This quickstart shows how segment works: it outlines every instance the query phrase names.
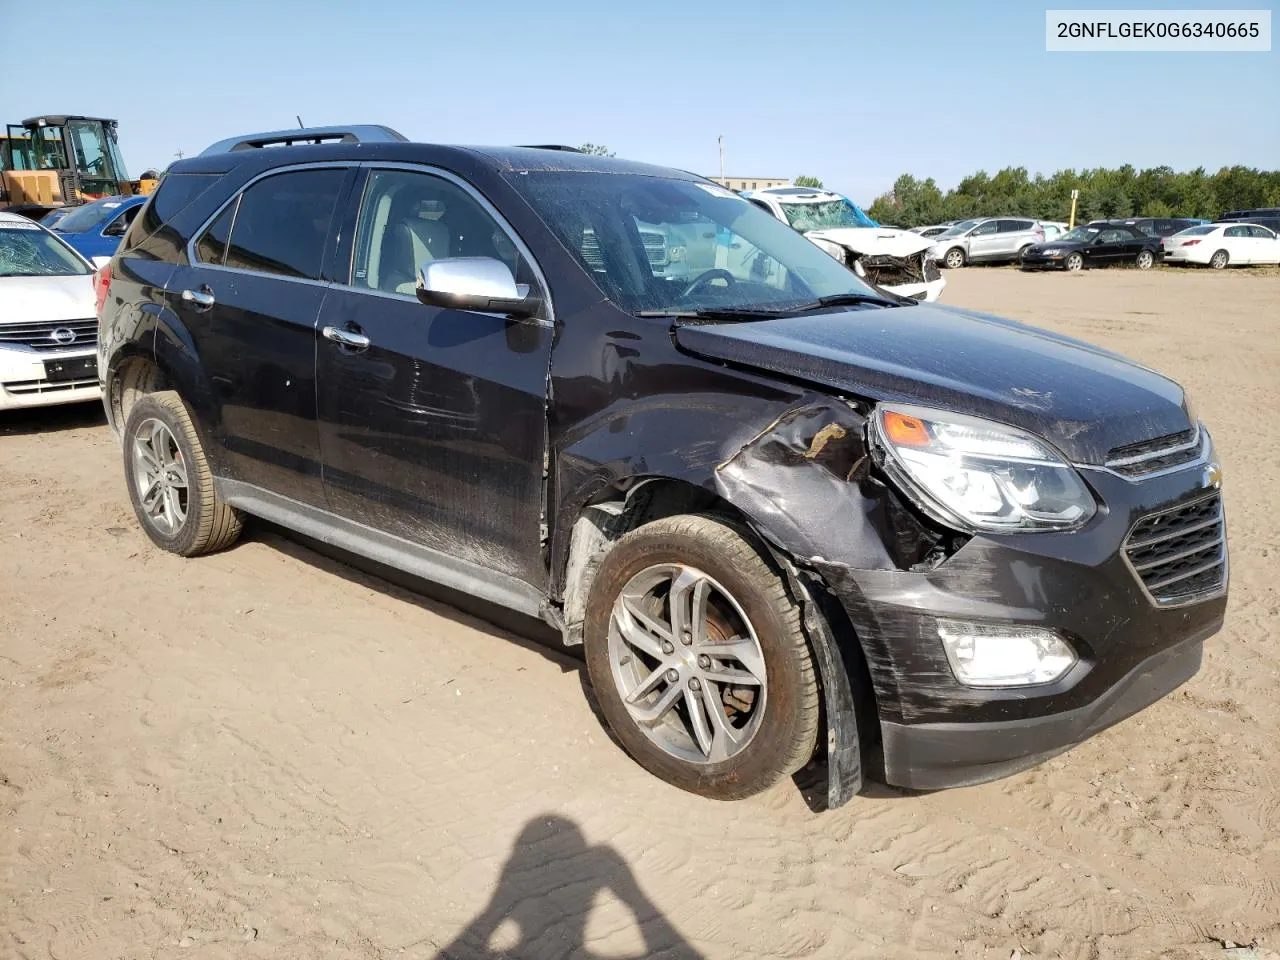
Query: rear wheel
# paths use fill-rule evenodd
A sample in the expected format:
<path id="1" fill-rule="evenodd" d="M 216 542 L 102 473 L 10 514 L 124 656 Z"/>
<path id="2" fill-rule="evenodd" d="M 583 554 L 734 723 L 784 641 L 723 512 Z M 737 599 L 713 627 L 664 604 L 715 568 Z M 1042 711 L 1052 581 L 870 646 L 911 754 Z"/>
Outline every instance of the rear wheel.
<path id="1" fill-rule="evenodd" d="M 1145 270 L 1149 269 L 1153 266 L 1155 261 L 1154 254 L 1148 250 L 1144 250 L 1139 252 L 1136 259 L 1136 265 L 1138 269 Z"/>
<path id="2" fill-rule="evenodd" d="M 585 652 L 591 683 L 609 725 L 629 754 L 650 772 L 680 788 L 719 800 L 739 799 L 760 792 L 805 765 L 815 749 L 819 720 L 819 698 L 814 668 L 797 609 L 780 580 L 738 530 L 721 518 L 686 514 L 651 522 L 625 535 L 604 558 L 592 585 L 586 611 Z"/>
<path id="3" fill-rule="evenodd" d="M 140 524 L 153 542 L 164 549 L 187 557 L 226 548 L 237 539 L 242 529 L 239 514 L 220 500 L 213 486 L 212 476 L 186 406 L 176 392 L 164 391 L 141 396 L 132 406 L 123 432 L 125 471 L 130 498 Z"/>
<path id="4" fill-rule="evenodd" d="M 1229 263 L 1229 253 L 1225 250 L 1219 250 L 1214 253 L 1208 264 L 1214 269 L 1219 270 L 1226 268 Z"/>
<path id="5" fill-rule="evenodd" d="M 951 269 L 957 269 L 965 266 L 966 258 L 962 248 L 956 247 L 947 251 L 944 260 L 945 266 Z"/>
<path id="6" fill-rule="evenodd" d="M 1083 256 L 1079 253 L 1072 253 L 1067 256 L 1064 265 L 1066 270 L 1073 272 L 1080 271 L 1083 267 Z"/>

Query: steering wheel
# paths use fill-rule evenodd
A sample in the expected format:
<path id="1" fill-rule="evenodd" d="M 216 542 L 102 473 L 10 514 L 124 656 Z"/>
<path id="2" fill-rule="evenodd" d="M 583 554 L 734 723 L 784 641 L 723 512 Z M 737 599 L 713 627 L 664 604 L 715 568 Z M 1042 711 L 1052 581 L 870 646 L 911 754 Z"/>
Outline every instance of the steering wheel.
<path id="1" fill-rule="evenodd" d="M 724 279 L 730 286 L 737 282 L 733 274 L 723 268 L 713 268 L 704 272 L 694 279 L 684 290 L 681 295 L 682 299 L 688 297 L 703 286 L 716 279 Z"/>

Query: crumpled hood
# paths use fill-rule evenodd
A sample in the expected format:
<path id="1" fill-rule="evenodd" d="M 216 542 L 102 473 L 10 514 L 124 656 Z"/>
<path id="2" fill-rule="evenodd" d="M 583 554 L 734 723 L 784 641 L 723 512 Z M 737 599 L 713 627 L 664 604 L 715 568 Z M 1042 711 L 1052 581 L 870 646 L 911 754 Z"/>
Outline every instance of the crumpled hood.
<path id="1" fill-rule="evenodd" d="M 96 314 L 96 302 L 90 275 L 73 276 L 0 277 L 0 325 L 7 323 L 52 322 L 94 318 Z"/>
<path id="2" fill-rule="evenodd" d="M 860 254 L 904 257 L 919 253 L 933 246 L 932 240 L 908 231 L 878 227 L 874 228 L 837 228 L 808 231 L 804 236 L 836 243 Z"/>
<path id="3" fill-rule="evenodd" d="M 1114 448 L 1183 431 L 1190 427 L 1182 387 L 1167 378 L 1124 358 L 1079 341 L 994 316 L 941 306 L 920 305 L 894 308 L 864 308 L 759 321 L 677 326 L 675 342 L 695 354 L 795 377 L 867 399 L 914 402 L 1013 424 L 1050 441 L 1073 462 L 1100 464 Z"/>

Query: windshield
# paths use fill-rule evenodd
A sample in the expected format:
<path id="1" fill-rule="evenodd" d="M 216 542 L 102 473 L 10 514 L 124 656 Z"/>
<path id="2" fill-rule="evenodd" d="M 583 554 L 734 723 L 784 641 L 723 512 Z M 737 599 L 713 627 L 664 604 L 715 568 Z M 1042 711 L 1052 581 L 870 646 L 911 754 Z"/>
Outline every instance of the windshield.
<path id="1" fill-rule="evenodd" d="M 1088 242 L 1099 233 L 1099 228 L 1093 227 L 1077 227 L 1058 239 L 1064 242 Z"/>
<path id="2" fill-rule="evenodd" d="M 0 223 L 0 277 L 29 276 L 59 276 L 86 275 L 92 272 L 88 264 L 61 241 L 36 224 Z"/>
<path id="3" fill-rule="evenodd" d="M 976 219 L 962 221 L 950 227 L 942 233 L 938 235 L 939 238 L 957 236 L 965 233 L 980 221 Z"/>
<path id="4" fill-rule="evenodd" d="M 874 227 L 876 223 L 865 216 L 857 207 L 845 198 L 813 203 L 779 203 L 788 222 L 795 229 L 801 232 L 820 229 L 847 227 Z"/>
<path id="5" fill-rule="evenodd" d="M 780 310 L 846 294 L 883 298 L 840 263 L 794 230 L 738 195 L 712 184 L 654 177 L 591 172 L 529 172 L 510 179 L 606 296 L 630 313 L 665 312 Z"/>
<path id="6" fill-rule="evenodd" d="M 1218 228 L 1215 226 L 1208 225 L 1206 226 L 1196 226 L 1181 231 L 1175 236 L 1203 236 L 1214 232 Z"/>
<path id="7" fill-rule="evenodd" d="M 84 233 L 100 226 L 117 212 L 121 204 L 121 200 L 103 199 L 80 206 L 57 221 L 54 229 L 61 233 Z"/>

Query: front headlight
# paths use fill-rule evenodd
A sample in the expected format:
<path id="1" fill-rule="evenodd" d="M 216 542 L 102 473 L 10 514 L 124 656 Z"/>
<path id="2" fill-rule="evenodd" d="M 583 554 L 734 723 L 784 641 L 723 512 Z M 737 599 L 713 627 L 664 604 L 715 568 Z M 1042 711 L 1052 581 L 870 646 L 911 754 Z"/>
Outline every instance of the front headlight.
<path id="1" fill-rule="evenodd" d="M 1041 255 L 1049 257 L 1057 256 L 1061 254 L 1061 250 L 1057 248 L 1051 248 L 1040 251 Z"/>
<path id="2" fill-rule="evenodd" d="M 881 404 L 871 419 L 871 444 L 878 463 L 929 514 L 943 524 L 966 531 L 1010 532 L 1072 529 L 1085 523 L 1097 512 L 1094 498 L 1074 468 L 1042 441 L 1017 428 L 977 418 L 908 405 Z"/>

